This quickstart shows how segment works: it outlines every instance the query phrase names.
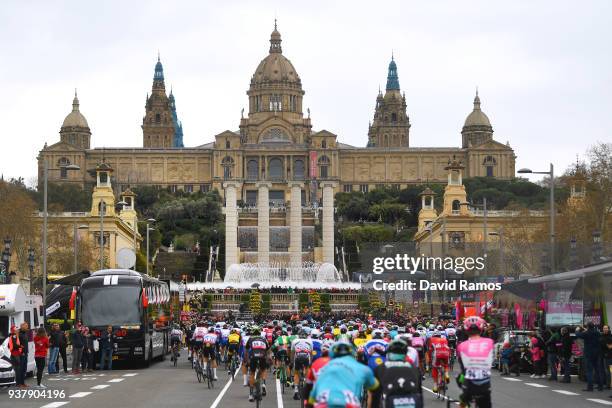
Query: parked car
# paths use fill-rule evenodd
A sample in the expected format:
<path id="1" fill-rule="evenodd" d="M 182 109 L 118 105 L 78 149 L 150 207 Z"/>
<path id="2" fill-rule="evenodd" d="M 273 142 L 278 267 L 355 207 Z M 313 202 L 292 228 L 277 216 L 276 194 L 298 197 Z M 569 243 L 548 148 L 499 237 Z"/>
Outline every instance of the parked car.
<path id="1" fill-rule="evenodd" d="M 524 330 L 515 330 L 505 329 L 500 332 L 494 345 L 494 352 L 493 367 L 499 369 L 501 366 L 501 350 L 504 343 L 508 342 L 515 348 L 517 352 L 522 354 L 529 350 L 530 340 L 528 334 L 531 332 Z"/>
<path id="2" fill-rule="evenodd" d="M 0 347 L 0 387 L 7 387 L 15 384 L 15 372 L 11 360 L 10 356 L 10 352 L 5 341 Z"/>

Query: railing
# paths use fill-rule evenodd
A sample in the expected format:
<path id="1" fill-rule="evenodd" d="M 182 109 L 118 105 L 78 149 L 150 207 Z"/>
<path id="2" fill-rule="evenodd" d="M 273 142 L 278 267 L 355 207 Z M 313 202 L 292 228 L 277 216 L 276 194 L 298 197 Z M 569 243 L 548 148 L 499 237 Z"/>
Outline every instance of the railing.
<path id="1" fill-rule="evenodd" d="M 509 210 L 487 210 L 487 217 L 517 217 L 523 215 L 535 217 L 543 217 L 548 215 L 548 212 L 544 211 L 532 210 L 527 211 Z M 478 209 L 470 208 L 471 213 L 476 216 L 484 216 L 484 210 Z"/>

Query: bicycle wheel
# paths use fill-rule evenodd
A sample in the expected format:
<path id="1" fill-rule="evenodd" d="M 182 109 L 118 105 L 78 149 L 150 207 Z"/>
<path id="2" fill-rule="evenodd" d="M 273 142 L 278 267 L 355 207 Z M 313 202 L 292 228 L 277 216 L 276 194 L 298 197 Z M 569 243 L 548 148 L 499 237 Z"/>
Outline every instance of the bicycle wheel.
<path id="1" fill-rule="evenodd" d="M 256 404 L 256 408 L 259 408 L 261 403 L 262 396 L 261 391 L 261 381 L 259 377 L 259 373 L 257 371 L 256 376 L 255 386 L 254 395 Z"/>
<path id="2" fill-rule="evenodd" d="M 203 378 L 202 377 L 202 372 L 200 367 L 199 362 L 196 362 L 195 370 L 197 378 L 199 383 L 201 383 Z"/>
<path id="3" fill-rule="evenodd" d="M 281 372 L 280 370 L 279 380 L 281 384 L 281 393 L 283 394 L 285 393 L 286 383 L 286 375 L 285 366 L 283 363 L 280 367 Z"/>
<path id="4" fill-rule="evenodd" d="M 210 361 L 207 364 L 207 375 L 206 373 L 208 380 L 208 388 L 211 389 L 214 387 L 213 380 L 213 374 Z"/>

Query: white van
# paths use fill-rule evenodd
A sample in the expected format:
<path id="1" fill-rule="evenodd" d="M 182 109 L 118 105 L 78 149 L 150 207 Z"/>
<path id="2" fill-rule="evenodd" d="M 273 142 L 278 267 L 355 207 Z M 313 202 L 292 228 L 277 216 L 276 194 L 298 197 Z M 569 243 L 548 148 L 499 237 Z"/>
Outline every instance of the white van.
<path id="1" fill-rule="evenodd" d="M 11 326 L 19 327 L 21 323 L 27 322 L 32 330 L 36 329 L 43 323 L 42 313 L 42 298 L 38 295 L 26 295 L 20 284 L 0 284 L 0 345 L 8 341 Z M 34 346 L 34 342 L 30 341 L 28 345 L 28 356 L 27 371 L 28 375 L 35 373 Z"/>

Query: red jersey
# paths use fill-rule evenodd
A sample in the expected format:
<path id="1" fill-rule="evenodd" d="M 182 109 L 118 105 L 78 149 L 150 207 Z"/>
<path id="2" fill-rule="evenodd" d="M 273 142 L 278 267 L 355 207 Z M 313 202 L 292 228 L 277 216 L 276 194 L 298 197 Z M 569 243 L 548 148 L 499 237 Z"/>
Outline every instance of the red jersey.
<path id="1" fill-rule="evenodd" d="M 317 380 L 320 370 L 330 361 L 330 357 L 320 357 L 313 362 L 308 372 L 306 379 L 306 383 L 313 384 Z"/>
<path id="2" fill-rule="evenodd" d="M 449 357 L 450 351 L 447 339 L 442 337 L 431 337 L 429 341 L 429 350 L 436 359 L 448 359 Z"/>

